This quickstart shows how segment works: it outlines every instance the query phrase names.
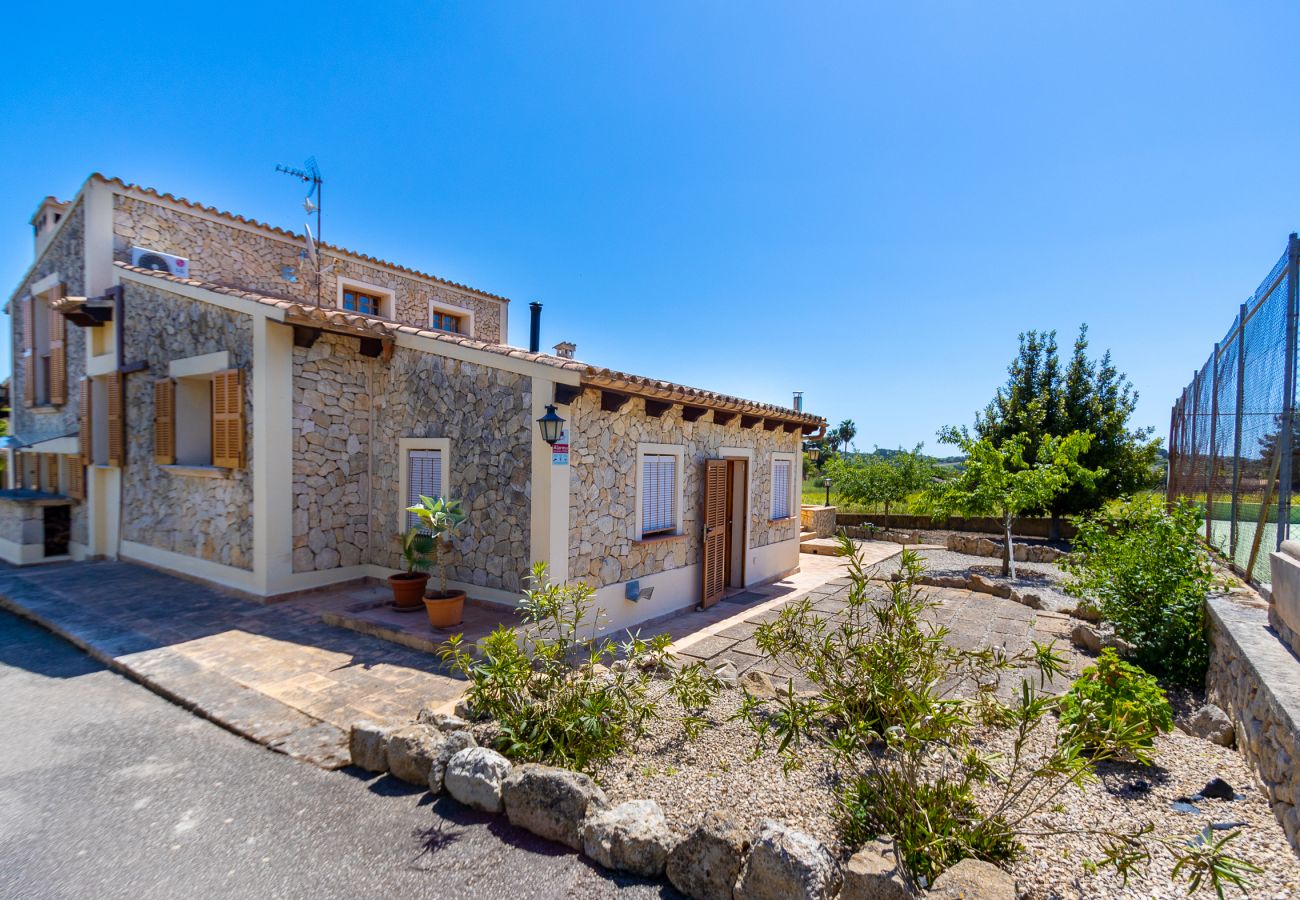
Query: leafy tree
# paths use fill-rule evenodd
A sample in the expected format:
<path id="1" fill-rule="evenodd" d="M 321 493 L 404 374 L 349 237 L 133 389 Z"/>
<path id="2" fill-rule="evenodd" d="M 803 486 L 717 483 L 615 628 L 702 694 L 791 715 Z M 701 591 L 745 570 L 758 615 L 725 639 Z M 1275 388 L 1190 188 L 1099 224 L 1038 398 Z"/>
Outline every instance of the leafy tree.
<path id="1" fill-rule="evenodd" d="M 886 516 L 890 513 L 891 505 L 904 501 L 912 494 L 926 486 L 933 478 L 933 464 L 922 453 L 922 445 L 918 444 L 913 450 L 890 452 L 886 455 L 879 451 L 863 459 L 837 458 L 827 466 L 826 471 L 838 489 L 838 493 L 846 502 L 868 507 L 883 506 Z"/>
<path id="2" fill-rule="evenodd" d="M 1087 325 L 1082 325 L 1067 366 L 1062 367 L 1054 331 L 1021 333 L 1019 353 L 1008 368 L 1009 378 L 983 412 L 977 415 L 975 433 L 999 446 L 1017 436 L 1025 437 L 1024 459 L 1030 466 L 1037 462 L 1048 437 L 1063 438 L 1074 432 L 1089 432 L 1094 439 L 1079 460 L 1081 466 L 1099 472 L 1094 480 L 1073 482 L 1043 507 L 1053 515 L 1053 536 L 1058 536 L 1061 515 L 1083 513 L 1100 508 L 1104 502 L 1154 486 L 1159 481 L 1158 458 L 1161 442 L 1150 428 L 1130 428 L 1129 422 L 1139 398 L 1126 376 L 1117 370 L 1108 351 L 1098 361 L 1088 357 Z"/>
<path id="3" fill-rule="evenodd" d="M 918 506 L 939 516 L 955 513 L 975 516 L 998 515 L 1002 519 L 1005 536 L 1002 574 L 1015 578 L 1012 524 L 1015 518 L 1027 512 L 1047 507 L 1054 498 L 1074 484 L 1089 484 L 1101 475 L 1102 471 L 1086 469 L 1079 461 L 1093 440 L 1088 432 L 1075 432 L 1062 438 L 1047 435 L 1038 446 L 1037 460 L 1030 462 L 1026 457 L 1031 438 L 1018 434 L 997 445 L 987 437 L 976 439 L 964 431 L 949 427 L 940 431 L 940 442 L 958 445 L 967 457 L 961 472 L 950 480 L 933 484 L 922 496 Z"/>

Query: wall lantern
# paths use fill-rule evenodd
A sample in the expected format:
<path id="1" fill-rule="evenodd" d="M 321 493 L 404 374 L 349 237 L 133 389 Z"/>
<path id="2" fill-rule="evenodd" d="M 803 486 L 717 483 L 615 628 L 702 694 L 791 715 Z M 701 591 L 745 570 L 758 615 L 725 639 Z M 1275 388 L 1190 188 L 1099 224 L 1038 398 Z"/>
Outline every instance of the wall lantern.
<path id="1" fill-rule="evenodd" d="M 537 420 L 544 441 L 549 445 L 554 445 L 559 439 L 566 421 L 558 415 L 554 405 L 547 405 L 545 414 Z"/>
<path id="2" fill-rule="evenodd" d="M 808 446 L 807 453 L 811 462 L 815 463 L 819 460 L 821 453 L 820 446 L 817 444 L 811 444 Z"/>

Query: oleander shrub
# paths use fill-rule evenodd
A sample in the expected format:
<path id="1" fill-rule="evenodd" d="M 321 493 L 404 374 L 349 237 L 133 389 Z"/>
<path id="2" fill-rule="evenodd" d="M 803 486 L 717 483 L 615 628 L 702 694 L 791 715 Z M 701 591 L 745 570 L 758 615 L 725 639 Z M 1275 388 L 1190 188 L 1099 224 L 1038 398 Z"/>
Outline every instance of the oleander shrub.
<path id="1" fill-rule="evenodd" d="M 513 760 L 541 762 L 589 772 L 599 762 L 627 750 L 659 714 L 662 701 L 671 695 L 686 713 L 682 720 L 688 739 L 697 736 L 705 721 L 699 713 L 718 695 L 722 683 L 700 662 L 678 667 L 668 648 L 671 638 L 663 633 L 648 640 L 629 632 L 621 642 L 604 635 L 604 613 L 594 605 L 594 589 L 582 582 L 551 584 L 544 564 L 534 564 L 518 613 L 523 627 L 500 626 L 481 641 L 478 654 L 472 653 L 459 633 L 448 640 L 441 651 L 442 660 L 470 682 L 465 698 L 476 717 L 490 718 L 497 725 L 494 746 Z"/>
<path id="2" fill-rule="evenodd" d="M 1078 521 L 1072 555 L 1061 564 L 1069 576 L 1065 589 L 1096 609 L 1133 648 L 1132 660 L 1148 672 L 1171 683 L 1192 685 L 1203 684 L 1209 657 L 1205 601 L 1215 580 L 1209 554 L 1200 537 L 1201 513 L 1186 500 L 1168 509 L 1160 499 L 1130 500 Z"/>
<path id="3" fill-rule="evenodd" d="M 1121 660 L 1113 649 L 1105 648 L 1096 664 L 1085 669 L 1061 701 L 1060 725 L 1063 732 L 1079 741 L 1090 751 L 1102 750 L 1129 751 L 1141 762 L 1150 764 L 1150 751 L 1156 734 L 1169 732 L 1173 725 L 1173 712 L 1164 692 L 1155 679 L 1140 668 Z"/>

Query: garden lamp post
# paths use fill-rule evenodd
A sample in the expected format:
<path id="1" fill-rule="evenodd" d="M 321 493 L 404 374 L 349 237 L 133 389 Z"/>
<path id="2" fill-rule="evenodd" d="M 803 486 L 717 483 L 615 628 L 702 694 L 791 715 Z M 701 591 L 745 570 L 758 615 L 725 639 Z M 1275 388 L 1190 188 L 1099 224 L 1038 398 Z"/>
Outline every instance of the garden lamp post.
<path id="1" fill-rule="evenodd" d="M 824 479 L 824 483 L 826 491 L 825 500 L 825 506 L 829 507 L 831 505 L 830 498 L 830 493 L 832 482 L 831 478 L 828 477 Z"/>
<path id="2" fill-rule="evenodd" d="M 544 415 L 537 420 L 543 438 L 546 443 L 553 446 L 559 439 L 563 431 L 565 420 L 558 415 L 554 405 L 548 404 Z"/>

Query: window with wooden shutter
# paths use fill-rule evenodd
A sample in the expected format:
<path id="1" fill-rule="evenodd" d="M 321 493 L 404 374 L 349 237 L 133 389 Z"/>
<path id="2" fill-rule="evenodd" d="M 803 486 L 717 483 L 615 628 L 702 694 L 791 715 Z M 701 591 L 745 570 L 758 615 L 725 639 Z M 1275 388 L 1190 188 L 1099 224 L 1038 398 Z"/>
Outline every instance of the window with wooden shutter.
<path id="1" fill-rule="evenodd" d="M 91 464 L 92 460 L 93 433 L 92 428 L 92 383 L 90 378 L 84 377 L 79 382 L 79 400 L 78 416 L 79 420 L 78 441 L 80 461 L 83 466 Z"/>
<path id="2" fill-rule="evenodd" d="M 242 369 L 230 369 L 214 373 L 212 380 L 212 464 L 217 467 L 240 468 L 244 466 L 244 407 Z"/>
<path id="3" fill-rule="evenodd" d="M 121 372 L 116 372 L 107 376 L 107 403 L 108 465 L 114 467 L 122 467 L 124 463 L 124 382 Z"/>
<path id="4" fill-rule="evenodd" d="M 175 434 L 175 383 L 168 377 L 154 382 L 154 418 L 153 433 L 155 462 L 161 465 L 173 465 L 176 459 Z"/>
<path id="5" fill-rule="evenodd" d="M 788 518 L 791 514 L 791 480 L 792 462 L 787 459 L 777 459 L 773 461 L 772 480 L 772 504 L 771 519 L 777 519 Z"/>
<path id="6" fill-rule="evenodd" d="M 44 481 L 43 486 L 46 491 L 52 493 L 58 493 L 60 486 L 60 457 L 56 454 L 44 454 L 44 460 L 45 464 Z"/>
<path id="7" fill-rule="evenodd" d="M 407 487 L 406 508 L 419 505 L 421 496 L 436 498 L 443 496 L 442 471 L 443 451 L 438 449 L 415 449 L 407 451 L 406 461 L 407 471 Z M 413 513 L 407 513 L 407 527 L 420 527 L 419 517 Z"/>
<path id="8" fill-rule="evenodd" d="M 22 323 L 21 346 L 25 404 L 29 407 L 34 406 L 36 401 L 36 383 L 34 350 L 35 328 L 35 300 L 31 297 L 24 297 L 21 301 Z"/>
<path id="9" fill-rule="evenodd" d="M 81 500 L 85 500 L 85 472 L 82 461 L 77 455 L 66 455 L 62 457 L 64 464 L 64 474 L 65 492 L 68 496 Z"/>
<path id="10" fill-rule="evenodd" d="M 669 454 L 647 454 L 642 457 L 641 488 L 642 518 L 641 525 L 642 536 L 672 532 L 676 530 L 677 457 Z"/>
<path id="11" fill-rule="evenodd" d="M 67 403 L 66 319 L 52 306 L 63 296 L 63 285 L 59 284 L 49 295 L 50 305 L 46 307 L 49 318 L 49 403 L 56 405 L 61 405 Z"/>

